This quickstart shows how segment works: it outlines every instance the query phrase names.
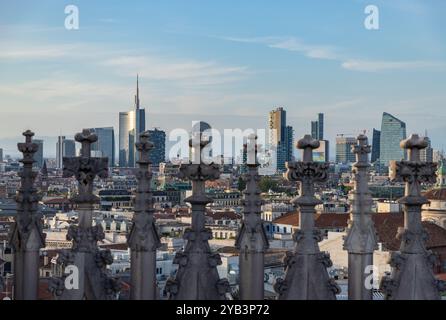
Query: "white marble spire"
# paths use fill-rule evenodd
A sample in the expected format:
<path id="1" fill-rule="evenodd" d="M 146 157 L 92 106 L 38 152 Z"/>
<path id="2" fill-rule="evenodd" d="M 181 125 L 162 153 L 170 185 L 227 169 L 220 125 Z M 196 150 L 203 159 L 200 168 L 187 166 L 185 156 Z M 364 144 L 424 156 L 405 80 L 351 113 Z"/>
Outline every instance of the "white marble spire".
<path id="1" fill-rule="evenodd" d="M 149 141 L 149 132 L 143 132 L 140 136 L 140 141 L 135 144 L 136 148 L 139 152 L 138 169 L 136 176 L 138 181 L 138 185 L 135 194 L 134 213 L 131 230 L 128 236 L 128 244 L 131 250 L 131 300 L 154 300 L 157 298 L 156 267 L 156 250 L 161 244 L 155 225 L 153 214 L 153 199 L 150 185 L 152 178 L 152 173 L 150 170 L 150 163 L 149 156 L 150 152 L 154 147 L 153 143 Z"/>
<path id="2" fill-rule="evenodd" d="M 346 236 L 344 240 L 344 249 L 348 251 L 348 292 L 349 300 L 372 300 L 372 283 L 365 283 L 373 270 L 373 253 L 377 248 L 377 240 L 376 233 L 372 219 L 372 211 L 371 209 L 373 201 L 368 186 L 368 169 L 370 166 L 368 156 L 371 151 L 371 147 L 366 136 L 362 134 L 358 136 L 356 145 L 352 146 L 352 151 L 356 156 L 356 163 L 353 164 L 354 187 L 349 196 L 351 204 L 350 218 Z"/>
<path id="3" fill-rule="evenodd" d="M 110 250 L 100 250 L 97 245 L 97 241 L 103 240 L 105 236 L 101 225 L 92 225 L 94 204 L 100 200 L 93 193 L 93 182 L 96 177 L 105 178 L 108 174 L 108 158 L 91 158 L 91 144 L 98 140 L 96 135 L 86 129 L 76 135 L 74 139 L 82 144 L 80 157 L 63 158 L 63 174 L 65 178 L 75 176 L 78 182 L 78 192 L 73 199 L 77 205 L 78 225 L 70 225 L 67 235 L 67 240 L 72 240 L 73 244 L 71 249 L 60 251 L 57 261 L 64 269 L 64 275 L 60 278 L 54 278 L 50 285 L 50 289 L 58 300 L 108 300 L 115 299 L 119 286 L 118 282 L 108 276 L 106 266 L 112 263 L 113 259 Z M 78 278 L 72 280 L 77 282 L 77 286 L 68 289 L 65 281 L 68 274 L 67 267 L 71 270 L 77 270 Z"/>
<path id="4" fill-rule="evenodd" d="M 421 193 L 421 183 L 435 183 L 437 164 L 430 162 L 420 162 L 420 151 L 428 146 L 428 140 L 413 133 L 408 139 L 401 141 L 401 148 L 406 149 L 408 153 L 408 161 L 391 161 L 389 174 L 392 181 L 398 181 L 406 184 L 404 197 L 398 200 L 404 207 L 404 227 L 399 229 L 397 238 L 401 240 L 401 246 L 399 251 L 392 254 L 390 261 L 392 269 L 391 275 L 383 278 L 380 286 L 389 300 L 440 300 L 440 291 L 445 289 L 444 282 L 435 279 L 433 268 L 436 258 L 432 252 L 426 249 L 425 244 L 428 236 L 421 223 L 421 206 L 429 202 Z"/>
<path id="5" fill-rule="evenodd" d="M 240 285 L 239 283 L 240 298 L 243 300 L 264 300 L 264 255 L 269 246 L 268 241 L 260 215 L 261 211 L 262 200 L 260 196 L 261 192 L 258 185 L 260 178 L 258 173 L 257 148 L 257 137 L 254 135 L 250 135 L 246 146 L 247 158 L 247 170 L 243 178 L 246 183 L 246 187 L 244 191 L 243 208 L 243 221 L 237 237 L 235 245 L 239 252 Z"/>
<path id="6" fill-rule="evenodd" d="M 284 300 L 336 300 L 336 294 L 340 290 L 334 280 L 329 278 L 327 270 L 332 264 L 329 254 L 325 252 L 321 252 L 318 244 L 323 238 L 322 234 L 315 226 L 314 220 L 315 206 L 322 203 L 315 196 L 314 183 L 322 183 L 327 181 L 329 164 L 313 162 L 312 150 L 318 148 L 320 144 L 318 140 L 313 139 L 310 135 L 306 135 L 303 139 L 299 140 L 297 144 L 298 148 L 303 150 L 303 161 L 299 162 L 292 162 L 286 164 L 288 171 L 284 174 L 288 181 L 300 181 L 300 195 L 292 200 L 299 212 L 299 228 L 295 233 L 293 237 L 296 244 L 294 253 L 287 255 L 285 260 L 286 268 L 285 280 L 278 279 L 275 285 L 275 289 L 279 294 L 279 299 Z"/>
<path id="7" fill-rule="evenodd" d="M 28 130 L 22 134 L 26 137 L 26 142 L 17 144 L 19 151 L 23 154 L 23 158 L 19 161 L 24 165 L 19 174 L 21 181 L 21 185 L 17 193 L 16 199 L 17 205 L 17 213 L 13 227 L 10 240 L 14 253 L 14 298 L 17 300 L 37 300 L 38 296 L 39 278 L 39 250 L 45 246 L 45 236 L 42 230 L 43 225 L 42 220 L 42 216 L 38 209 L 38 202 L 40 198 L 37 193 L 34 183 L 38 173 L 33 171 L 34 155 L 38 150 L 39 146 L 31 140 L 35 133 Z"/>
<path id="8" fill-rule="evenodd" d="M 180 167 L 179 177 L 185 179 L 192 180 L 192 196 L 184 200 L 192 205 L 192 218 L 191 227 L 187 229 L 184 234 L 184 238 L 187 242 L 185 250 L 177 253 L 173 263 L 180 265 L 179 266 L 175 279 L 169 279 L 166 285 L 166 289 L 169 294 L 169 299 L 174 300 L 224 300 L 229 289 L 229 282 L 225 279 L 220 278 L 216 267 L 222 263 L 220 255 L 211 251 L 208 240 L 212 238 L 212 233 L 210 229 L 205 227 L 205 206 L 213 201 L 205 194 L 205 181 L 218 179 L 220 175 L 220 166 L 213 163 L 205 164 L 201 154 L 204 147 L 209 144 L 209 140 L 205 140 L 201 129 L 199 132 L 195 132 L 190 142 L 192 153 L 194 159 L 193 163 L 183 164 Z"/>

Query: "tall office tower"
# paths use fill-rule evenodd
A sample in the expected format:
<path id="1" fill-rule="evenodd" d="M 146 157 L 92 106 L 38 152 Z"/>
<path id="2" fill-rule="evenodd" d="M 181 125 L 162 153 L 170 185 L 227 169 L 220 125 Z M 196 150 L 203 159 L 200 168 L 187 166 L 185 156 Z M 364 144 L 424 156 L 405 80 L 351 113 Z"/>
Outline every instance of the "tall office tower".
<path id="1" fill-rule="evenodd" d="M 0 162 L 3 162 L 3 150 L 4 149 L 0 148 Z"/>
<path id="2" fill-rule="evenodd" d="M 356 138 L 354 137 L 347 137 L 343 135 L 339 135 L 336 139 L 336 163 L 340 163 L 344 164 L 353 163 L 356 161 L 356 157 L 354 153 L 352 151 L 352 146 L 356 145 Z"/>
<path id="3" fill-rule="evenodd" d="M 319 113 L 318 116 L 318 140 L 320 141 L 324 140 L 324 115 L 323 113 Z"/>
<path id="4" fill-rule="evenodd" d="M 390 114 L 385 112 L 383 113 L 381 130 L 380 145 L 380 164 L 381 164 L 387 167 L 389 166 L 389 161 L 398 161 L 402 160 L 406 158 L 406 154 L 404 150 L 400 147 L 400 141 L 407 139 L 406 132 L 406 124 L 402 121 Z"/>
<path id="5" fill-rule="evenodd" d="M 437 163 L 443 160 L 444 158 L 445 160 L 444 153 L 444 152 L 440 150 L 433 150 L 433 162 Z"/>
<path id="6" fill-rule="evenodd" d="M 119 167 L 135 167 L 138 156 L 134 145 L 139 138 L 140 133 L 145 132 L 145 109 L 141 109 L 140 105 L 139 88 L 139 76 L 137 76 L 137 84 L 134 110 L 119 113 Z"/>
<path id="7" fill-rule="evenodd" d="M 317 140 L 319 136 L 318 133 L 319 128 L 318 127 L 318 121 L 311 121 L 311 134 L 312 138 Z"/>
<path id="8" fill-rule="evenodd" d="M 312 138 L 320 141 L 324 140 L 324 115 L 323 113 L 319 113 L 318 116 L 318 120 L 316 121 L 311 121 L 311 134 Z"/>
<path id="9" fill-rule="evenodd" d="M 76 156 L 76 152 L 75 141 L 73 140 L 67 140 L 65 136 L 59 136 L 56 145 L 56 166 L 59 170 L 63 168 L 63 158 L 66 157 L 74 157 Z"/>
<path id="10" fill-rule="evenodd" d="M 154 148 L 150 151 L 149 158 L 151 162 L 151 165 L 155 166 L 159 166 L 159 164 L 166 161 L 165 159 L 165 155 L 166 149 L 165 151 L 166 141 L 166 133 L 163 131 L 156 128 L 153 130 L 149 130 L 149 140 L 154 144 Z"/>
<path id="11" fill-rule="evenodd" d="M 285 162 L 292 161 L 293 128 L 286 125 L 286 111 L 281 107 L 274 110 L 269 113 L 269 123 L 270 135 L 269 140 L 270 148 L 276 150 L 276 171 L 280 172 L 284 172 L 286 170 L 285 166 Z"/>
<path id="12" fill-rule="evenodd" d="M 374 163 L 379 160 L 380 154 L 380 145 L 381 131 L 374 129 L 373 130 L 373 139 L 372 144 L 371 159 L 371 163 Z"/>
<path id="13" fill-rule="evenodd" d="M 432 147 L 432 143 L 430 139 L 430 138 L 427 137 L 427 131 L 425 136 L 428 142 L 428 144 L 427 148 L 423 149 L 420 150 L 420 158 L 422 162 L 433 162 L 434 158 L 434 151 Z"/>
<path id="14" fill-rule="evenodd" d="M 98 138 L 97 142 L 93 143 L 91 146 L 91 151 L 96 153 L 102 157 L 107 157 L 109 161 L 109 167 L 115 167 L 115 142 L 114 127 L 104 127 L 102 128 L 93 128 L 89 129 L 91 133 L 95 133 Z"/>
<path id="15" fill-rule="evenodd" d="M 44 160 L 43 157 L 43 153 L 44 141 L 42 140 L 34 140 L 32 141 L 38 145 L 38 150 L 34 155 L 34 160 L 36 161 L 34 164 L 34 166 L 40 169 L 43 167 Z"/>
<path id="16" fill-rule="evenodd" d="M 330 157 L 329 148 L 329 141 L 327 140 L 322 140 L 318 142 L 320 142 L 320 146 L 317 148 L 313 150 L 313 160 L 316 162 L 329 162 L 329 155 Z"/>

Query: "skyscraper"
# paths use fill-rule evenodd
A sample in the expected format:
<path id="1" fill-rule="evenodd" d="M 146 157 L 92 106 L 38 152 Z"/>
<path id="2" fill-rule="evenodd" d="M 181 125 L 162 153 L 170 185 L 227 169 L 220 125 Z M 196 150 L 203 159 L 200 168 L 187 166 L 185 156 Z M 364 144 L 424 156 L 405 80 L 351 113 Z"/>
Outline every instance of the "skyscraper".
<path id="1" fill-rule="evenodd" d="M 320 141 L 324 140 L 324 115 L 323 113 L 319 113 L 318 116 L 318 120 L 316 121 L 312 121 L 311 124 L 311 132 L 312 138 Z"/>
<path id="2" fill-rule="evenodd" d="M 91 145 L 91 151 L 99 151 L 102 157 L 108 157 L 110 167 L 114 167 L 115 163 L 115 142 L 114 127 L 105 127 L 103 128 L 95 128 L 89 129 L 96 134 L 98 138 L 97 142 L 96 142 Z"/>
<path id="3" fill-rule="evenodd" d="M 76 156 L 76 152 L 75 141 L 73 140 L 67 140 L 65 136 L 59 136 L 56 145 L 56 165 L 58 169 L 62 169 L 63 167 L 63 158 L 66 157 L 74 157 Z"/>
<path id="4" fill-rule="evenodd" d="M 44 162 L 43 157 L 43 153 L 44 141 L 42 140 L 34 140 L 32 141 L 38 145 L 38 150 L 34 155 L 34 160 L 36 161 L 34 164 L 34 166 L 40 169 L 41 168 L 42 168 Z"/>
<path id="5" fill-rule="evenodd" d="M 336 139 L 336 162 L 346 164 L 350 163 L 354 163 L 356 160 L 355 154 L 352 151 L 352 146 L 357 144 L 356 143 L 356 138 L 354 137 L 347 137 L 343 135 L 339 135 Z"/>
<path id="6" fill-rule="evenodd" d="M 318 116 L 318 140 L 324 140 L 324 115 L 323 113 L 319 113 Z"/>
<path id="7" fill-rule="evenodd" d="M 423 162 L 433 162 L 434 158 L 434 151 L 432 147 L 432 143 L 429 137 L 428 140 L 428 147 L 420 150 L 420 160 Z M 427 138 L 427 134 L 426 132 L 426 136 Z"/>
<path id="8" fill-rule="evenodd" d="M 319 127 L 318 125 L 318 121 L 311 121 L 311 134 L 313 139 L 318 139 L 319 135 L 318 134 Z"/>
<path id="9" fill-rule="evenodd" d="M 380 145 L 380 155 L 379 159 L 381 164 L 387 167 L 389 165 L 389 161 L 395 160 L 398 161 L 406 158 L 404 150 L 400 146 L 400 142 L 406 138 L 406 124 L 402 121 L 390 114 L 385 112 L 383 113 L 381 130 Z"/>
<path id="10" fill-rule="evenodd" d="M 373 130 L 373 139 L 372 144 L 371 159 L 371 163 L 374 163 L 379 160 L 380 154 L 380 147 L 381 131 L 374 129 Z"/>
<path id="11" fill-rule="evenodd" d="M 163 131 L 156 128 L 153 130 L 149 130 L 149 139 L 154 145 L 154 149 L 150 152 L 149 157 L 150 161 L 151 161 L 153 166 L 159 166 L 160 163 L 165 162 L 165 153 L 166 137 L 166 133 Z"/>
<path id="12" fill-rule="evenodd" d="M 3 150 L 4 149 L 0 148 L 0 162 L 3 162 Z"/>
<path id="13" fill-rule="evenodd" d="M 135 106 L 134 110 L 126 112 L 119 112 L 119 167 L 135 167 L 137 159 L 137 153 L 134 145 L 139 138 L 140 133 L 145 132 L 145 109 L 140 109 L 139 84 L 139 78 L 137 75 L 137 85 L 135 99 Z"/>
<path id="14" fill-rule="evenodd" d="M 293 132 L 293 128 L 286 125 L 286 111 L 281 107 L 274 110 L 269 113 L 270 144 L 270 148 L 275 150 L 276 156 L 276 171 L 282 172 L 285 171 L 285 162 L 292 161 L 292 156 Z"/>

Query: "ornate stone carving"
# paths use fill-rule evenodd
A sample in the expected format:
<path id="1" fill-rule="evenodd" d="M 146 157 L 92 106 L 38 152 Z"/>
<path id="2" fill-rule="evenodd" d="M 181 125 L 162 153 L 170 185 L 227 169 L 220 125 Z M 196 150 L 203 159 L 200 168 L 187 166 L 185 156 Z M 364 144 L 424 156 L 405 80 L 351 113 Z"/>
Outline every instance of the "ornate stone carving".
<path id="1" fill-rule="evenodd" d="M 408 151 L 408 161 L 392 161 L 390 165 L 390 178 L 394 181 L 400 181 L 406 183 L 405 196 L 397 201 L 404 205 L 404 227 L 399 231 L 397 236 L 401 241 L 400 251 L 392 254 L 390 261 L 392 268 L 392 273 L 382 279 L 381 286 L 386 295 L 386 299 L 397 300 L 433 300 L 440 299 L 439 288 L 442 284 L 436 280 L 432 268 L 432 253 L 425 248 L 425 242 L 428 237 L 421 224 L 421 205 L 428 203 L 428 199 L 421 195 L 421 183 L 435 183 L 436 164 L 420 162 L 420 150 L 428 146 L 427 139 L 414 134 L 401 142 L 401 147 Z"/>
<path id="2" fill-rule="evenodd" d="M 15 268 L 14 291 L 14 296 L 16 300 L 37 300 L 38 296 L 39 274 L 39 249 L 45 246 L 45 236 L 42 230 L 42 216 L 38 209 L 38 202 L 40 198 L 34 185 L 38 173 L 33 171 L 34 155 L 38 150 L 38 145 L 32 142 L 32 138 L 35 134 L 29 130 L 23 133 L 25 139 L 25 143 L 18 143 L 18 150 L 23 154 L 23 158 L 19 161 L 24 165 L 22 169 L 18 174 L 21 179 L 21 185 L 18 191 L 15 199 L 17 203 L 17 213 L 10 237 L 10 243 L 14 251 L 14 264 Z"/>
<path id="3" fill-rule="evenodd" d="M 367 267 L 373 265 L 373 253 L 377 248 L 377 238 L 376 233 L 372 219 L 372 212 L 371 207 L 373 201 L 368 186 L 368 169 L 370 166 L 368 156 L 371 150 L 367 137 L 362 134 L 358 136 L 356 145 L 352 146 L 352 150 L 356 155 L 356 163 L 353 165 L 354 187 L 349 196 L 351 204 L 350 218 L 346 236 L 344 240 L 344 249 L 348 251 L 349 255 L 349 280 L 348 284 L 350 300 L 372 300 L 372 289 L 365 287 L 366 279 L 369 275 L 366 271 Z"/>
<path id="4" fill-rule="evenodd" d="M 244 208 L 243 221 L 236 240 L 235 245 L 239 252 L 240 285 L 239 283 L 241 300 L 264 300 L 264 252 L 268 249 L 269 245 L 262 221 L 260 216 L 262 201 L 260 196 L 261 192 L 258 186 L 260 178 L 258 173 L 257 148 L 257 137 L 251 134 L 248 138 L 248 142 L 245 147 L 248 154 L 254 154 L 254 163 L 248 163 L 246 172 L 243 177 L 246 183 L 246 187 L 243 193 L 244 197 L 242 203 Z"/>
<path id="5" fill-rule="evenodd" d="M 340 291 L 338 286 L 330 279 L 326 268 L 332 264 L 328 254 L 320 252 L 318 243 L 322 238 L 319 230 L 315 228 L 314 223 L 315 206 L 322 202 L 315 197 L 315 192 L 314 187 L 315 183 L 324 183 L 328 178 L 328 163 L 319 163 L 313 162 L 312 155 L 312 150 L 319 147 L 319 141 L 312 139 L 311 135 L 306 135 L 303 139 L 299 140 L 297 144 L 298 148 L 303 150 L 303 162 L 286 163 L 288 170 L 284 175 L 289 181 L 300 181 L 300 196 L 294 199 L 293 202 L 299 211 L 300 224 L 299 229 L 295 232 L 294 237 L 296 244 L 295 250 L 293 254 L 287 256 L 286 274 L 284 280 L 279 280 L 274 287 L 279 294 L 279 299 L 288 300 L 332 300 L 336 299 L 336 294 Z"/>
<path id="6" fill-rule="evenodd" d="M 78 180 L 78 191 L 73 200 L 78 204 L 78 215 L 79 221 L 78 225 L 70 225 L 66 238 L 74 243 L 70 250 L 63 250 L 59 252 L 58 262 L 64 271 L 63 277 L 53 278 L 49 290 L 55 295 L 56 299 L 65 300 L 108 300 L 116 298 L 120 286 L 118 280 L 110 278 L 105 267 L 113 262 L 110 250 L 100 250 L 96 243 L 104 239 L 104 232 L 101 225 L 92 226 L 93 204 L 99 200 L 93 193 L 93 182 L 96 177 L 105 178 L 108 173 L 108 158 L 91 158 L 91 143 L 97 142 L 97 136 L 88 130 L 84 130 L 76 135 L 74 139 L 82 144 L 80 157 L 63 159 L 64 167 L 63 174 L 66 178 L 73 176 Z M 78 289 L 67 288 L 63 285 L 69 273 L 65 273 L 67 267 L 74 266 L 78 271 Z"/>
<path id="7" fill-rule="evenodd" d="M 204 139 L 202 131 L 194 133 L 190 143 L 194 159 L 193 163 L 183 164 L 180 167 L 179 177 L 186 179 L 192 180 L 192 196 L 184 200 L 192 205 L 192 218 L 191 227 L 185 231 L 184 238 L 187 242 L 184 252 L 177 253 L 174 263 L 179 265 L 175 280 L 170 278 L 166 285 L 166 290 L 169 294 L 169 298 L 173 300 L 221 300 L 225 299 L 225 295 L 229 290 L 229 282 L 225 279 L 220 279 L 218 273 L 216 266 L 222 263 L 219 255 L 212 252 L 209 245 L 208 240 L 212 238 L 212 234 L 210 230 L 205 227 L 205 208 L 206 204 L 211 203 L 212 199 L 208 198 L 205 193 L 205 181 L 218 179 L 220 175 L 220 167 L 213 163 L 205 164 L 200 153 L 209 142 L 209 140 Z"/>
<path id="8" fill-rule="evenodd" d="M 155 224 L 152 193 L 150 185 L 152 178 L 152 173 L 150 170 L 150 162 L 149 158 L 150 152 L 154 147 L 153 143 L 149 141 L 149 132 L 143 132 L 140 136 L 139 141 L 135 145 L 139 153 L 138 168 L 136 175 L 138 182 L 135 198 L 133 222 L 131 230 L 128 236 L 128 244 L 131 250 L 131 299 L 136 300 L 156 300 L 158 288 L 156 282 L 156 250 L 161 245 L 158 233 Z"/>

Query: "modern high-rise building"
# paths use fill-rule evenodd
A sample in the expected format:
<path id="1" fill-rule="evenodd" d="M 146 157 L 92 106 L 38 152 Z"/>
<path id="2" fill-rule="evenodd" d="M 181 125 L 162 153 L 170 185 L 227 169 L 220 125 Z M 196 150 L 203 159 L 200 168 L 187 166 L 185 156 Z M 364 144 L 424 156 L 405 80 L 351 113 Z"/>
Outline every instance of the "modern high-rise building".
<path id="1" fill-rule="evenodd" d="M 34 164 L 34 166 L 40 169 L 43 167 L 44 160 L 43 155 L 44 141 L 42 140 L 33 140 L 34 143 L 38 145 L 38 150 L 34 155 L 34 160 L 36 161 Z"/>
<path id="2" fill-rule="evenodd" d="M 139 77 L 137 77 L 137 85 L 135 99 L 135 106 L 134 110 L 119 113 L 119 167 L 135 167 L 137 159 L 137 153 L 135 148 L 135 144 L 139 139 L 139 134 L 145 131 L 145 109 L 140 109 L 139 84 Z"/>
<path id="3" fill-rule="evenodd" d="M 433 162 L 434 158 L 434 151 L 432 147 L 432 143 L 430 139 L 428 137 L 428 147 L 420 150 L 420 160 L 424 162 Z M 427 138 L 427 133 L 426 136 Z"/>
<path id="4" fill-rule="evenodd" d="M 286 125 L 286 111 L 281 107 L 274 110 L 269 113 L 269 127 L 270 131 L 269 142 L 271 149 L 275 150 L 276 160 L 276 171 L 280 172 L 284 172 L 286 170 L 285 163 L 288 161 L 292 161 L 293 157 L 293 128 Z"/>
<path id="5" fill-rule="evenodd" d="M 380 146 L 380 163 L 384 166 L 389 166 L 389 162 L 394 160 L 398 161 L 406 158 L 406 154 L 404 150 L 400 147 L 400 142 L 406 138 L 406 124 L 402 121 L 390 114 L 385 112 L 383 113 L 381 129 Z"/>
<path id="6" fill-rule="evenodd" d="M 160 163 L 165 162 L 166 154 L 166 133 L 163 131 L 156 128 L 152 130 L 149 130 L 149 140 L 154 144 L 154 148 L 150 153 L 149 158 L 153 166 L 159 166 Z"/>
<path id="7" fill-rule="evenodd" d="M 318 142 L 320 142 L 320 146 L 317 148 L 313 150 L 313 160 L 316 162 L 329 162 L 329 155 L 330 157 L 329 148 L 329 141 L 327 140 L 322 140 Z"/>
<path id="8" fill-rule="evenodd" d="M 311 134 L 313 139 L 320 140 L 320 141 L 324 140 L 324 115 L 323 113 L 319 113 L 318 116 L 318 120 L 316 121 L 312 121 L 311 124 Z"/>
<path id="9" fill-rule="evenodd" d="M 343 135 L 339 135 L 336 139 L 336 163 L 348 164 L 349 163 L 354 163 L 356 160 L 355 154 L 352 151 L 352 146 L 356 145 L 356 138 L 354 137 L 348 137 Z"/>
<path id="10" fill-rule="evenodd" d="M 3 150 L 4 149 L 0 148 L 0 162 L 3 162 Z"/>
<path id="11" fill-rule="evenodd" d="M 109 167 L 115 167 L 115 142 L 114 127 L 104 127 L 102 128 L 91 128 L 90 130 L 96 134 L 98 138 L 97 142 L 93 143 L 91 147 L 91 151 L 98 151 L 101 157 L 107 157 L 109 161 Z"/>
<path id="12" fill-rule="evenodd" d="M 380 147 L 381 131 L 374 129 L 373 130 L 373 139 L 372 144 L 371 159 L 371 163 L 374 163 L 378 161 L 380 156 Z"/>
<path id="13" fill-rule="evenodd" d="M 67 140 L 65 136 L 59 136 L 56 145 L 56 166 L 59 170 L 63 168 L 63 158 L 66 157 L 75 157 L 76 155 L 76 150 L 75 141 L 73 140 Z"/>

